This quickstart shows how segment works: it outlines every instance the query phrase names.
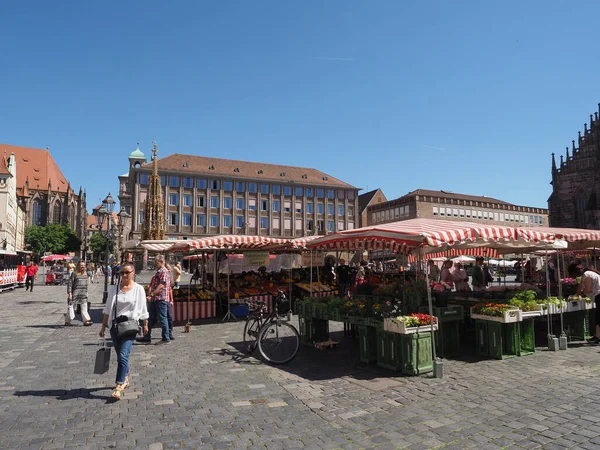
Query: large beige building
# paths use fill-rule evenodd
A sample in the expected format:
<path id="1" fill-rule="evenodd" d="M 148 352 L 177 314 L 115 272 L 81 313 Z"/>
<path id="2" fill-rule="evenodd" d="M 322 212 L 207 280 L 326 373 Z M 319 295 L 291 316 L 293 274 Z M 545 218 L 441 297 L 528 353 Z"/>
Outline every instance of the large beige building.
<path id="1" fill-rule="evenodd" d="M 548 226 L 548 209 L 516 205 L 488 197 L 462 194 L 446 191 L 438 191 L 418 189 L 396 199 L 369 206 L 367 210 L 368 225 L 418 218 L 453 220 L 476 222 L 491 224 L 529 227 L 542 226 Z"/>
<path id="2" fill-rule="evenodd" d="M 9 156 L 5 153 L 0 160 L 0 249 L 11 251 L 19 251 L 24 249 L 25 211 L 19 205 L 17 194 L 16 158 L 13 152 Z"/>
<path id="3" fill-rule="evenodd" d="M 167 239 L 192 239 L 208 235 L 229 234 L 241 234 L 290 237 L 324 234 L 358 227 L 358 188 L 316 169 L 179 154 L 173 154 L 158 160 L 158 169 L 161 180 Z M 127 239 L 138 239 L 141 235 L 141 225 L 144 220 L 143 206 L 147 199 L 149 177 L 152 172 L 152 166 L 138 148 L 129 155 L 129 173 L 119 177 L 120 185 L 119 199 L 121 206 L 132 215 L 132 225 L 127 235 Z"/>

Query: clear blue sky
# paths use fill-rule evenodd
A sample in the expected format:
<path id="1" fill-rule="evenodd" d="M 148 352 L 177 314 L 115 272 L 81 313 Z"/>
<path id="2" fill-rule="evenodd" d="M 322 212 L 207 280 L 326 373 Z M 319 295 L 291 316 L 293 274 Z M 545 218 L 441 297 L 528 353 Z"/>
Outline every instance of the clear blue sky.
<path id="1" fill-rule="evenodd" d="M 523 205 L 547 207 L 552 152 L 562 154 L 600 101 L 597 90 L 600 1 L 349 1 L 211 1 L 10 1 L 1 2 L 0 53 L 0 143 L 49 149 L 73 187 L 87 189 L 89 210 L 109 192 L 118 193 L 117 176 L 128 171 L 127 157 L 139 141 L 147 156 L 153 140 L 159 144 L 159 156 L 182 153 L 313 167 L 366 190 L 380 187 L 391 200 L 419 187 L 488 196 Z"/>

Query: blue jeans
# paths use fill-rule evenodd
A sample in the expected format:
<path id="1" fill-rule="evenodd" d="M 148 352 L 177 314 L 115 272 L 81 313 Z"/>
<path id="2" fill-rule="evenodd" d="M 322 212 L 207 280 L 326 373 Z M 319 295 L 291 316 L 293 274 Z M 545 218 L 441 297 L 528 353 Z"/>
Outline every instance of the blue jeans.
<path id="1" fill-rule="evenodd" d="M 162 341 L 170 341 L 170 334 L 168 318 L 168 302 L 163 300 L 155 301 L 159 324 L 160 322 L 162 329 Z"/>
<path id="2" fill-rule="evenodd" d="M 124 339 L 118 338 L 116 330 L 113 326 L 110 331 L 111 336 L 117 356 L 118 362 L 116 381 L 117 384 L 123 384 L 129 372 L 129 362 L 128 362 L 130 353 L 135 337 L 132 337 Z"/>
<path id="3" fill-rule="evenodd" d="M 149 315 L 148 322 L 148 333 L 144 337 L 146 341 L 151 339 L 152 328 L 156 322 L 159 318 L 159 302 L 152 301 L 147 303 L 147 307 Z M 174 309 L 173 304 L 167 303 L 167 318 L 169 329 L 169 339 L 173 338 Z M 161 324 L 162 327 L 162 321 Z"/>

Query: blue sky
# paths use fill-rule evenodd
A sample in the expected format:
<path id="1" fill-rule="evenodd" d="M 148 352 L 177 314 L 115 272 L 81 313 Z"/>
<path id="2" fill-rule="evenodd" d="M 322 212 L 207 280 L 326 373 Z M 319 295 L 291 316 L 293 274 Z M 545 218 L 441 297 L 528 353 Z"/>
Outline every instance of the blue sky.
<path id="1" fill-rule="evenodd" d="M 600 2 L 588 1 L 349 1 L 133 1 L 91 2 L 76 0 L 53 1 L 4 1 L 1 6 L 0 52 L 3 56 L 0 77 L 0 143 L 42 148 L 48 147 L 72 186 L 87 189 L 89 210 L 109 192 L 118 193 L 117 176 L 128 171 L 127 157 L 139 141 L 147 156 L 154 140 L 159 144 L 159 156 L 180 153 L 314 167 L 363 189 L 381 188 L 390 200 L 417 188 L 438 189 L 493 197 L 521 205 L 547 207 L 552 152 L 563 154 L 600 100 L 595 90 L 600 61 L 596 56 Z"/>

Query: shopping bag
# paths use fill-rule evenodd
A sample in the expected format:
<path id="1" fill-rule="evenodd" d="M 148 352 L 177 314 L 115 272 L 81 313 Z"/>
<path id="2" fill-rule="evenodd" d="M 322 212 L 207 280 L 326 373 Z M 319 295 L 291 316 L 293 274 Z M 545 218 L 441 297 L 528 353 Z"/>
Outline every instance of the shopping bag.
<path id="1" fill-rule="evenodd" d="M 95 374 L 103 374 L 108 372 L 110 363 L 110 347 L 106 346 L 105 340 L 102 340 L 99 342 L 99 346 L 96 352 L 94 371 Z"/>
<path id="2" fill-rule="evenodd" d="M 74 309 L 73 302 L 68 302 L 68 313 L 70 320 L 73 320 L 75 317 L 75 313 Z"/>

